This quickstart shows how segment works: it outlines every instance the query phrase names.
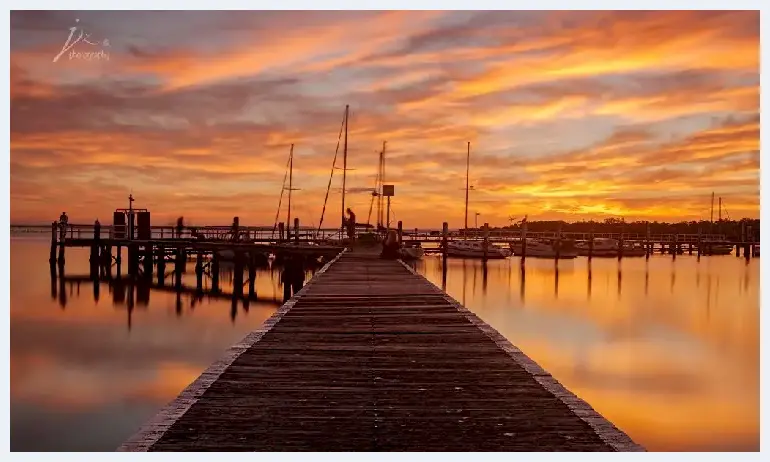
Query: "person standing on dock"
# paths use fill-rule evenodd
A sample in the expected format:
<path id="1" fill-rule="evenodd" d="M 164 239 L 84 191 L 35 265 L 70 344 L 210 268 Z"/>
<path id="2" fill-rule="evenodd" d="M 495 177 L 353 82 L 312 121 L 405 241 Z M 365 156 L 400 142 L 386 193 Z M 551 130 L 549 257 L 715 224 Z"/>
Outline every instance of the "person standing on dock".
<path id="1" fill-rule="evenodd" d="M 177 220 L 176 230 L 177 236 L 176 236 L 178 239 L 182 237 L 182 232 L 184 228 L 183 217 L 179 217 Z"/>
<path id="2" fill-rule="evenodd" d="M 352 244 L 355 240 L 356 216 L 353 211 L 349 208 L 347 208 L 348 218 L 346 222 L 347 228 L 347 234 Z"/>
<path id="3" fill-rule="evenodd" d="M 60 235 L 61 239 L 63 240 L 66 236 L 66 230 L 68 222 L 68 217 L 66 213 L 67 212 L 62 212 L 59 219 Z"/>

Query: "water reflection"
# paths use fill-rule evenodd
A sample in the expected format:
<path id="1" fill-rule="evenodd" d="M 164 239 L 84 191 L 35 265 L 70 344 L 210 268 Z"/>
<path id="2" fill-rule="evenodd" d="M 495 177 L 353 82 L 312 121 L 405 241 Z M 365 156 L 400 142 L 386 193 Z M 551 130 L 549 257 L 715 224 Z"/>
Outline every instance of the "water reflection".
<path id="1" fill-rule="evenodd" d="M 167 277 L 164 286 L 125 279 L 94 283 L 76 276 L 89 274 L 88 249 L 68 249 L 66 278 L 52 278 L 48 262 L 48 241 L 15 237 L 11 241 L 10 348 L 11 377 L 10 390 L 12 435 L 11 451 L 112 451 L 181 391 L 229 347 L 257 328 L 274 312 L 282 294 L 278 270 L 260 270 L 255 278 L 258 300 L 227 298 L 232 291 L 232 270 L 222 269 L 220 294 L 212 294 L 210 279 L 204 278 L 203 294 L 195 293 L 196 279 L 193 262 L 179 282 L 192 290 L 176 291 L 177 281 Z"/>
<path id="2" fill-rule="evenodd" d="M 484 269 L 479 261 L 450 259 L 439 269 L 440 258 L 426 258 L 422 271 L 430 280 L 446 279 L 447 291 L 484 319 L 567 386 L 650 450 L 757 450 L 759 446 L 759 259 L 748 262 L 728 256 L 702 257 L 684 253 L 675 259 L 667 255 L 654 255 L 648 258 L 601 259 L 564 261 L 530 259 L 517 271 L 511 271 L 518 259 L 487 262 L 486 293 L 474 294 L 472 278 L 482 277 Z M 471 266 L 478 267 L 482 275 L 476 274 Z"/>

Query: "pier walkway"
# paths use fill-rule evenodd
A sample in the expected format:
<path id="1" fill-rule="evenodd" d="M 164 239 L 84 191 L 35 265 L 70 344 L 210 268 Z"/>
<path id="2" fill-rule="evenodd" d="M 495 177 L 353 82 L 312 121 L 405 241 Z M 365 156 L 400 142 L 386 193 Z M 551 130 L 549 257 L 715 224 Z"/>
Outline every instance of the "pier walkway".
<path id="1" fill-rule="evenodd" d="M 366 251 L 344 252 L 319 271 L 300 293 L 281 307 L 263 326 L 232 348 L 118 450 L 125 451 L 636 451 L 644 449 L 567 390 L 488 325 L 401 262 L 381 260 Z"/>

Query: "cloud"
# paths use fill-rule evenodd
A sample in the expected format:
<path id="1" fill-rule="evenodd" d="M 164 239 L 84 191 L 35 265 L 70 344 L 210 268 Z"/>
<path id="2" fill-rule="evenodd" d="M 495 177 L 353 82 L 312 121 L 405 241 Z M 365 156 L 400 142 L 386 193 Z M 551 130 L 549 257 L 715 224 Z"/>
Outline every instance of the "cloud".
<path id="1" fill-rule="evenodd" d="M 303 223 L 319 220 L 345 103 L 351 105 L 347 185 L 355 191 L 373 187 L 381 143 L 387 140 L 386 175 L 399 191 L 393 205 L 399 218 L 418 226 L 439 226 L 442 221 L 458 222 L 462 216 L 466 142 L 472 142 L 472 207 L 483 210 L 491 224 L 502 224 L 516 211 L 570 219 L 612 215 L 677 219 L 699 215 L 701 198 L 712 190 L 731 199 L 737 214 L 754 217 L 758 212 L 758 14 L 751 12 L 386 12 L 292 12 L 203 14 L 196 12 L 95 12 L 82 16 L 80 24 L 114 44 L 109 62 L 50 62 L 75 18 L 69 13 L 13 13 L 11 24 L 11 173 L 12 221 L 47 221 L 68 209 L 87 220 L 109 213 L 131 188 L 160 217 L 193 216 L 214 223 L 239 215 L 246 224 L 272 223 L 290 144 L 295 144 L 295 205 Z M 370 197 L 352 191 L 345 200 L 358 210 L 368 210 Z M 337 170 L 329 201 L 340 202 L 340 176 Z"/>

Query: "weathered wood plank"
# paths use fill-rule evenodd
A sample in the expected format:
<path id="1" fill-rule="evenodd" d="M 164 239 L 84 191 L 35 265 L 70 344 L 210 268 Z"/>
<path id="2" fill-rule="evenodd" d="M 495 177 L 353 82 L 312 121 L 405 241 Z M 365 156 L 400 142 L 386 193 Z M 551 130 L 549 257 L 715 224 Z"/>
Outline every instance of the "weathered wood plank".
<path id="1" fill-rule="evenodd" d="M 126 450 L 219 451 L 239 450 L 280 451 L 553 451 L 609 451 L 642 449 L 563 387 L 505 339 L 433 285 L 398 262 L 380 260 L 369 254 L 344 253 L 332 264 L 326 266 L 255 335 L 242 343 L 236 354 L 212 373 L 205 386 L 165 414 L 175 419 L 160 426 L 155 424 L 120 449 Z"/>

